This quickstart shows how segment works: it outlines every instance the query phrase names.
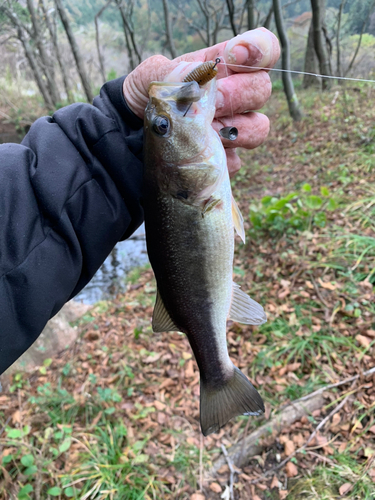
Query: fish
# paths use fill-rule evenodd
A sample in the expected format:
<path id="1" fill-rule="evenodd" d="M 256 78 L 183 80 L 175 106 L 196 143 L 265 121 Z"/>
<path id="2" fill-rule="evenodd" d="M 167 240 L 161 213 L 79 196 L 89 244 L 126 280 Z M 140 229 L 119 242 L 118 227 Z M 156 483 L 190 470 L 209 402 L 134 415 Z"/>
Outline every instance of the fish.
<path id="1" fill-rule="evenodd" d="M 242 216 L 232 195 L 225 151 L 220 138 L 211 125 L 215 112 L 216 78 L 202 87 L 196 82 L 152 82 L 149 87 L 149 100 L 145 111 L 144 128 L 144 167 L 143 200 L 147 250 L 157 283 L 156 299 L 152 320 L 153 332 L 177 331 L 186 334 L 195 357 L 200 373 L 200 426 L 204 436 L 217 432 L 232 418 L 239 415 L 261 415 L 264 411 L 263 400 L 248 378 L 229 359 L 226 337 L 226 319 L 247 324 L 259 325 L 267 321 L 263 307 L 252 299 L 233 282 L 234 228 L 244 241 L 245 235 Z"/>

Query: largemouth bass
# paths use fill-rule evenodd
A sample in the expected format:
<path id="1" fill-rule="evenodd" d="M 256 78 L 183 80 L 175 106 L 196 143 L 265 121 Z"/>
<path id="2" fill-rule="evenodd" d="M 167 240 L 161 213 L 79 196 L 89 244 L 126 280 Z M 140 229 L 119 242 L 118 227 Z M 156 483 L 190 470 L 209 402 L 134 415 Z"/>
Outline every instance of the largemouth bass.
<path id="1" fill-rule="evenodd" d="M 149 89 L 149 101 L 145 112 L 144 175 L 144 205 L 147 247 L 150 261 L 156 277 L 158 291 L 152 322 L 153 332 L 178 331 L 187 335 L 200 371 L 200 420 L 202 433 L 206 435 L 216 432 L 233 417 L 239 415 L 258 415 L 264 412 L 263 401 L 254 387 L 243 373 L 229 359 L 226 340 L 226 322 L 228 318 L 238 322 L 258 325 L 267 321 L 263 308 L 232 282 L 232 273 L 234 249 L 234 226 L 244 239 L 243 219 L 232 197 L 225 152 L 221 140 L 211 125 L 215 112 L 215 79 L 202 88 L 195 82 L 185 83 L 152 82 Z"/>

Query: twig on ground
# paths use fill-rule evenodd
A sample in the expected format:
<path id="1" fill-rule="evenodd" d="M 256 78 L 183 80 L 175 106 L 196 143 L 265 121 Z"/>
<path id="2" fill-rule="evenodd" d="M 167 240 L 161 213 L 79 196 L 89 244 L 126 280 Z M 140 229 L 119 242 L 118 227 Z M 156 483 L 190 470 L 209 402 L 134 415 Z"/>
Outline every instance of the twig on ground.
<path id="1" fill-rule="evenodd" d="M 263 448 L 261 440 L 273 432 L 280 432 L 283 427 L 289 426 L 306 414 L 310 414 L 315 410 L 322 407 L 324 403 L 323 393 L 333 388 L 353 382 L 362 377 L 366 377 L 375 373 L 375 367 L 366 371 L 336 383 L 325 386 L 312 393 L 281 407 L 279 413 L 260 427 L 251 432 L 249 436 L 245 436 L 242 441 L 237 443 L 231 447 L 229 454 L 233 463 L 240 467 L 252 457 L 260 453 Z M 216 460 L 211 469 L 208 473 L 208 477 L 215 476 L 216 472 L 225 462 L 222 457 Z"/>
<path id="2" fill-rule="evenodd" d="M 229 489 L 230 487 L 230 500 L 234 500 L 234 493 L 233 489 L 234 481 L 235 470 L 233 466 L 233 463 L 223 443 L 221 446 L 222 450 L 227 462 L 230 472 Z"/>
<path id="3" fill-rule="evenodd" d="M 0 431 L 0 436 L 1 436 L 8 424 L 11 419 L 11 416 L 9 416 L 6 421 L 4 425 Z"/>
<path id="4" fill-rule="evenodd" d="M 330 307 L 322 296 L 320 292 L 319 288 L 317 284 L 312 276 L 310 276 L 310 278 L 312 282 L 317 295 L 319 299 L 326 309 L 330 310 Z"/>
<path id="5" fill-rule="evenodd" d="M 265 472 L 261 477 L 255 480 L 251 481 L 252 484 L 255 484 L 259 482 L 269 475 L 274 474 L 278 470 L 285 466 L 295 455 L 302 452 L 316 436 L 318 432 L 333 416 L 335 414 L 344 406 L 349 398 L 354 392 L 351 392 L 321 421 L 304 445 L 299 448 L 287 457 L 281 462 L 277 466 L 270 470 Z"/>
<path id="6" fill-rule="evenodd" d="M 334 461 L 325 456 L 314 452 L 315 451 L 306 450 L 306 453 L 317 458 L 317 459 L 325 462 L 330 464 L 331 466 L 335 466 L 336 464 Z"/>
<path id="7" fill-rule="evenodd" d="M 260 454 L 263 448 L 261 440 L 275 433 L 279 433 L 285 427 L 289 426 L 302 418 L 302 416 L 310 414 L 317 409 L 321 408 L 324 404 L 324 399 L 322 395 L 318 395 L 301 404 L 291 404 L 280 413 L 274 416 L 271 420 L 267 421 L 262 425 L 250 433 L 248 437 L 244 439 L 245 443 L 240 442 L 233 445 L 230 449 L 229 454 L 232 461 L 236 466 L 240 467 L 246 463 L 254 456 Z M 214 476 L 216 473 L 225 462 L 225 458 L 220 456 L 215 462 L 208 474 L 209 477 Z"/>
<path id="8" fill-rule="evenodd" d="M 349 383 L 355 381 L 362 376 L 365 377 L 367 376 L 375 373 L 375 367 L 373 367 L 373 368 L 349 378 L 343 380 L 339 382 L 325 386 L 309 394 L 294 401 L 294 403 L 299 403 L 303 401 L 305 401 L 315 396 L 316 395 L 321 394 L 332 388 L 338 387 Z"/>
<path id="9" fill-rule="evenodd" d="M 244 432 L 242 442 L 241 452 L 240 455 L 240 460 L 242 459 L 244 451 L 244 446 L 246 438 L 247 438 L 249 425 L 250 423 L 250 419 L 248 416 L 248 418 Z"/>

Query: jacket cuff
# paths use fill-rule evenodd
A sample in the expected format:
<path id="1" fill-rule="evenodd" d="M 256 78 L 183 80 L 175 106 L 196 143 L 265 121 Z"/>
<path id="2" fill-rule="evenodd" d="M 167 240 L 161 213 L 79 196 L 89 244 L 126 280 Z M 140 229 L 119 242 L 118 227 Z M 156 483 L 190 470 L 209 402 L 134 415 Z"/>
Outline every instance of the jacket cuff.
<path id="1" fill-rule="evenodd" d="M 143 120 L 140 118 L 131 110 L 126 101 L 123 92 L 123 83 L 126 77 L 126 75 L 117 79 L 108 82 L 103 85 L 102 89 L 107 95 L 114 106 L 118 112 L 123 121 L 127 123 L 131 123 L 133 129 L 138 130 L 143 127 Z"/>

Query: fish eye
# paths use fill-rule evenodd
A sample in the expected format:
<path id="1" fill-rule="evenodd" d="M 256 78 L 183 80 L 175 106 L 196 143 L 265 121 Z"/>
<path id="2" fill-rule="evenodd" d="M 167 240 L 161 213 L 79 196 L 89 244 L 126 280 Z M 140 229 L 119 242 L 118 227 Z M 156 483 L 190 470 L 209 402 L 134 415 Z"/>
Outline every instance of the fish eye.
<path id="1" fill-rule="evenodd" d="M 158 115 L 155 119 L 153 123 L 153 130 L 159 135 L 163 136 L 167 134 L 168 133 L 170 128 L 170 124 L 168 118 L 162 115 Z"/>

